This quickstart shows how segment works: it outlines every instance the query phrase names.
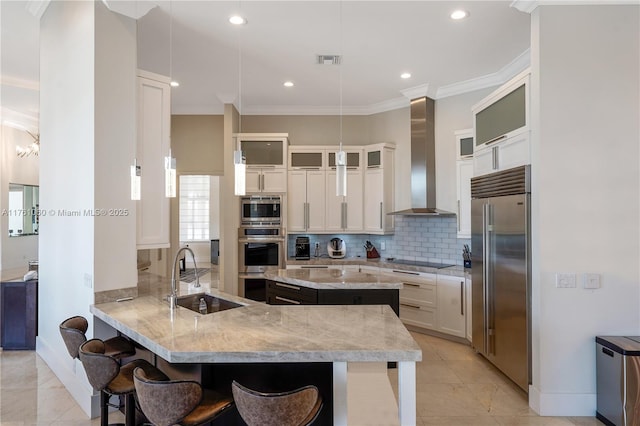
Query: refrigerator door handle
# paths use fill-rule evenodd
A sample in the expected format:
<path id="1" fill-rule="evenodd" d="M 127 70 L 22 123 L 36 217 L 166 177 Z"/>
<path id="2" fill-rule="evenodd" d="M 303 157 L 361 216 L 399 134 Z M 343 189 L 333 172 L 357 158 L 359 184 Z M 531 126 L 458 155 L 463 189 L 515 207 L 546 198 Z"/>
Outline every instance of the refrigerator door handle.
<path id="1" fill-rule="evenodd" d="M 492 345 L 491 343 L 493 339 L 492 332 L 492 314 L 490 305 L 492 298 L 491 290 L 492 286 L 490 281 L 491 277 L 490 272 L 491 263 L 490 254 L 490 232 L 491 228 L 490 221 L 490 204 L 483 204 L 483 283 L 484 281 L 483 290 L 484 325 L 484 335 L 485 339 L 484 344 L 484 350 L 486 354 L 493 354 Z"/>

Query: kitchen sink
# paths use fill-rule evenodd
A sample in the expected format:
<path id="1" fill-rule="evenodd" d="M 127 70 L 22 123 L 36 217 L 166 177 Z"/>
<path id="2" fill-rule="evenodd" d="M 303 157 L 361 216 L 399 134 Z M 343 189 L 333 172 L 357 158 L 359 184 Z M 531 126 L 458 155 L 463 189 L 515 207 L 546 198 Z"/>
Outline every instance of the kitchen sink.
<path id="1" fill-rule="evenodd" d="M 244 305 L 223 299 L 204 293 L 200 293 L 177 297 L 177 304 L 183 307 L 202 314 L 208 314 L 244 306 Z M 200 299 L 204 299 L 206 306 L 206 313 L 204 309 L 200 310 Z"/>

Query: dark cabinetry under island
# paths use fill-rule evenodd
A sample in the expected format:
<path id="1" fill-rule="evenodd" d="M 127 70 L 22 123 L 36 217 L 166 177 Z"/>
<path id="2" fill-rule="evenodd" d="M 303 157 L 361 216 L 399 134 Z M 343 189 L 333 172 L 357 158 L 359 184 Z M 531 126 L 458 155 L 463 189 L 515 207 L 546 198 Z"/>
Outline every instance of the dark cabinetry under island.
<path id="1" fill-rule="evenodd" d="M 342 305 L 389 305 L 398 316 L 399 310 L 399 289 L 403 284 L 391 278 L 367 273 L 334 269 L 293 269 L 267 273 L 267 303 L 275 305 L 297 304 Z"/>

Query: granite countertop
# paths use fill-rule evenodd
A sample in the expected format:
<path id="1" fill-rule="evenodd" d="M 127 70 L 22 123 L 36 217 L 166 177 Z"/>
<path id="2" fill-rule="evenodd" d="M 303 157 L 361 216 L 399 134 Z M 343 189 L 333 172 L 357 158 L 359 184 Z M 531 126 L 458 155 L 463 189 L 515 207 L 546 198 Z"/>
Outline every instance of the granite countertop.
<path id="1" fill-rule="evenodd" d="M 161 290 L 123 302 L 112 302 L 92 305 L 90 311 L 95 316 L 169 362 L 176 363 L 273 362 L 396 361 L 420 361 L 422 356 L 420 348 L 390 307 L 385 305 L 349 305 L 345 306 L 313 305 L 290 306 L 268 305 L 209 289 L 207 293 L 242 304 L 242 307 L 205 315 L 180 307 L 172 311 L 163 297 L 167 294 Z"/>
<path id="2" fill-rule="evenodd" d="M 310 288 L 321 289 L 398 289 L 403 288 L 403 283 L 395 278 L 375 273 L 371 273 L 336 269 L 281 269 L 276 271 L 269 271 L 265 272 L 265 278 L 284 283 L 298 285 Z"/>
<path id="3" fill-rule="evenodd" d="M 387 269 L 396 269 L 404 271 L 431 273 L 463 277 L 466 272 L 470 272 L 470 269 L 465 268 L 461 265 L 438 265 L 438 267 L 430 266 L 423 266 L 428 263 L 419 262 L 405 263 L 405 261 L 398 259 L 385 258 L 369 259 L 361 257 L 351 257 L 339 259 L 335 259 L 327 257 L 320 257 L 307 260 L 298 260 L 294 258 L 289 258 L 285 261 L 287 265 L 357 265 L 377 267 Z"/>

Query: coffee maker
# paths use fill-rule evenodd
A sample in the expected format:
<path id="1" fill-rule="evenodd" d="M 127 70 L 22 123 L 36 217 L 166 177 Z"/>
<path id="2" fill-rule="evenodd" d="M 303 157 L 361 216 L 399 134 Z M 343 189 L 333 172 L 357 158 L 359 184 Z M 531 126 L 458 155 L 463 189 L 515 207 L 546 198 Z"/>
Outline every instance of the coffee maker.
<path id="1" fill-rule="evenodd" d="M 298 260 L 310 260 L 310 242 L 309 237 L 296 237 L 295 246 L 295 258 Z"/>

